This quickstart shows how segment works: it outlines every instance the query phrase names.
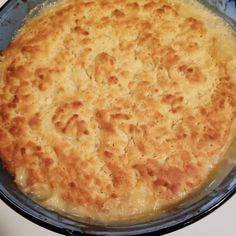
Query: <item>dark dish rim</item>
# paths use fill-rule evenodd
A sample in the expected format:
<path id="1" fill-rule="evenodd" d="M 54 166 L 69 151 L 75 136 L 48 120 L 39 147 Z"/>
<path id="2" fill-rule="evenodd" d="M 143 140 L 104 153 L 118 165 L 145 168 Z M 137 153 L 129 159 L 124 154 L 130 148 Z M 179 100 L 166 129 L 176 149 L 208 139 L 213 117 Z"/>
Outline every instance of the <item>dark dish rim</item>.
<path id="1" fill-rule="evenodd" d="M 189 209 L 185 207 L 182 211 L 186 213 L 186 217 L 182 214 L 178 219 L 178 213 L 173 215 L 177 218 L 176 222 L 169 223 L 165 221 L 165 217 L 161 219 L 157 219 L 150 222 L 124 226 L 104 226 L 79 222 L 76 226 L 69 223 L 74 220 L 68 220 L 65 222 L 60 222 L 60 219 L 67 219 L 66 217 L 60 216 L 59 220 L 45 216 L 41 210 L 38 211 L 18 199 L 4 186 L 2 185 L 0 180 L 0 199 L 4 202 L 11 208 L 25 218 L 45 228 L 60 234 L 75 236 L 83 234 L 104 235 L 137 235 L 144 234 L 163 235 L 175 231 L 193 223 L 201 219 L 215 210 L 223 204 L 236 193 L 236 168 L 234 168 L 218 187 L 214 188 L 209 194 L 191 205 Z M 9 1 L 7 1 L 0 9 L 0 11 L 5 13 L 10 6 Z M 229 18 L 224 17 L 227 22 L 231 25 L 235 25 Z M 160 220 L 162 220 L 163 224 L 160 228 Z M 50 216 L 50 211 L 46 209 L 44 211 L 48 212 Z M 171 218 L 167 216 L 166 219 Z M 221 189 L 223 184 L 223 190 Z M 33 201 L 32 204 L 36 204 Z"/>

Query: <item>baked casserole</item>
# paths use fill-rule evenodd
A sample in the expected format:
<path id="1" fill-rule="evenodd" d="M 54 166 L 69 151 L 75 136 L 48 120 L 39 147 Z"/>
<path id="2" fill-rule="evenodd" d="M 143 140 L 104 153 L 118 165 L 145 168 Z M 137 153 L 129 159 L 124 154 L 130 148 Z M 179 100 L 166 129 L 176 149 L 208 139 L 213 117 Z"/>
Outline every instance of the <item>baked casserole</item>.
<path id="1" fill-rule="evenodd" d="M 6 50 L 1 54 L 0 65 L 0 157 L 5 167 L 13 176 L 20 189 L 45 207 L 98 221 L 107 224 L 130 220 L 147 219 L 176 204 L 201 188 L 222 159 L 235 134 L 234 123 L 236 113 L 236 40 L 235 35 L 228 25 L 196 1 L 166 0 L 98 0 L 94 1 L 76 0 L 60 0 L 54 4 L 41 10 L 38 16 L 27 21 Z"/>

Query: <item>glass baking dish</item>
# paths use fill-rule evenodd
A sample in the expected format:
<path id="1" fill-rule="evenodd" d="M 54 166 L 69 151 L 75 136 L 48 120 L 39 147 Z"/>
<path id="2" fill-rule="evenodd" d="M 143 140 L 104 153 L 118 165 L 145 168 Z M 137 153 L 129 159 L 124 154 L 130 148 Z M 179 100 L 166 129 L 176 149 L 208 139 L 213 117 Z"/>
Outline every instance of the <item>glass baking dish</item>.
<path id="1" fill-rule="evenodd" d="M 16 186 L 12 178 L 3 167 L 0 162 L 0 198 L 13 209 L 30 220 L 44 227 L 63 234 L 68 235 L 92 234 L 97 235 L 133 235 L 153 233 L 160 235 L 173 231 L 190 224 L 200 219 L 214 210 L 236 193 L 236 162 L 231 162 L 224 174 L 219 180 L 210 182 L 203 191 L 196 194 L 197 197 L 192 197 L 191 199 L 179 204 L 174 208 L 157 218 L 143 223 L 116 225 L 105 226 L 95 222 L 79 220 L 74 220 L 69 217 L 58 214 L 42 207 L 23 194 Z M 32 15 L 37 14 L 38 7 L 32 12 L 31 10 L 37 6 L 53 2 L 54 0 L 47 1 L 43 0 L 9 0 L 0 10 L 0 50 L 4 50 L 8 45 L 16 32 L 24 23 L 25 18 L 28 14 Z M 228 1 L 224 1 L 210 0 L 206 1 L 202 0 L 201 2 L 207 7 L 226 20 L 236 32 L 236 4 L 234 0 Z M 236 156 L 235 148 L 230 155 Z M 235 143 L 233 146 L 236 147 Z"/>

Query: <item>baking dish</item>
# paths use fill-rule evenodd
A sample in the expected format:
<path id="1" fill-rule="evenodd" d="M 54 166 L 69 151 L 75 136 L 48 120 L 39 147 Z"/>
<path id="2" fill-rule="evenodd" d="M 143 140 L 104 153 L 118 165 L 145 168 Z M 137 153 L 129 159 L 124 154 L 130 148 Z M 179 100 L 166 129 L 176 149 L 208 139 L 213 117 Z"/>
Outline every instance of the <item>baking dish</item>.
<path id="1" fill-rule="evenodd" d="M 222 178 L 223 180 L 216 183 L 209 188 L 201 193 L 200 197 L 190 199 L 192 200 L 184 203 L 186 204 L 179 205 L 174 209 L 157 219 L 140 224 L 116 226 L 106 226 L 99 225 L 93 222 L 77 222 L 51 212 L 40 207 L 25 196 L 16 188 L 8 174 L 1 168 L 1 186 L 2 198 L 15 208 L 16 208 L 23 214 L 42 225 L 53 229 L 59 232 L 66 234 L 76 235 L 80 233 L 107 234 L 123 235 L 126 234 L 137 234 L 154 232 L 161 234 L 175 229 L 190 223 L 200 218 L 214 209 L 218 206 L 235 192 L 235 168 L 231 169 L 226 177 Z M 11 3 L 10 2 L 3 8 L 1 17 L 2 23 L 2 29 L 1 33 L 2 41 L 2 49 L 4 49 L 9 42 L 16 29 L 20 27 L 25 14 L 36 5 L 41 3 L 44 1 L 32 2 L 28 1 L 25 3 L 19 1 Z M 227 17 L 225 17 L 234 28 L 234 21 Z"/>

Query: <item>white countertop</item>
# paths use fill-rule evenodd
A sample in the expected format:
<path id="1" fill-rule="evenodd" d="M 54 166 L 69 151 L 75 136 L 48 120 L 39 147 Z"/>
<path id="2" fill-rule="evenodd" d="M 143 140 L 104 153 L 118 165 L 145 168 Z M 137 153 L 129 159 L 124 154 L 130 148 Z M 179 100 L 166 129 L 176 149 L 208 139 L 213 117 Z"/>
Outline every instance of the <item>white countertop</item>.
<path id="1" fill-rule="evenodd" d="M 168 235 L 173 236 L 195 236 L 206 235 L 223 236 L 221 235 L 230 236 L 236 236 L 236 212 L 235 214 L 236 206 L 236 196 L 233 196 L 231 199 L 218 209 L 211 214 L 207 216 L 201 220 L 191 225 L 184 228 Z M 58 236 L 59 234 L 52 232 L 41 227 L 29 221 L 11 209 L 0 200 L 0 236 L 24 236 L 28 235 L 41 236 Z M 4 0 L 0 0 L 0 7 L 6 1 Z"/>

